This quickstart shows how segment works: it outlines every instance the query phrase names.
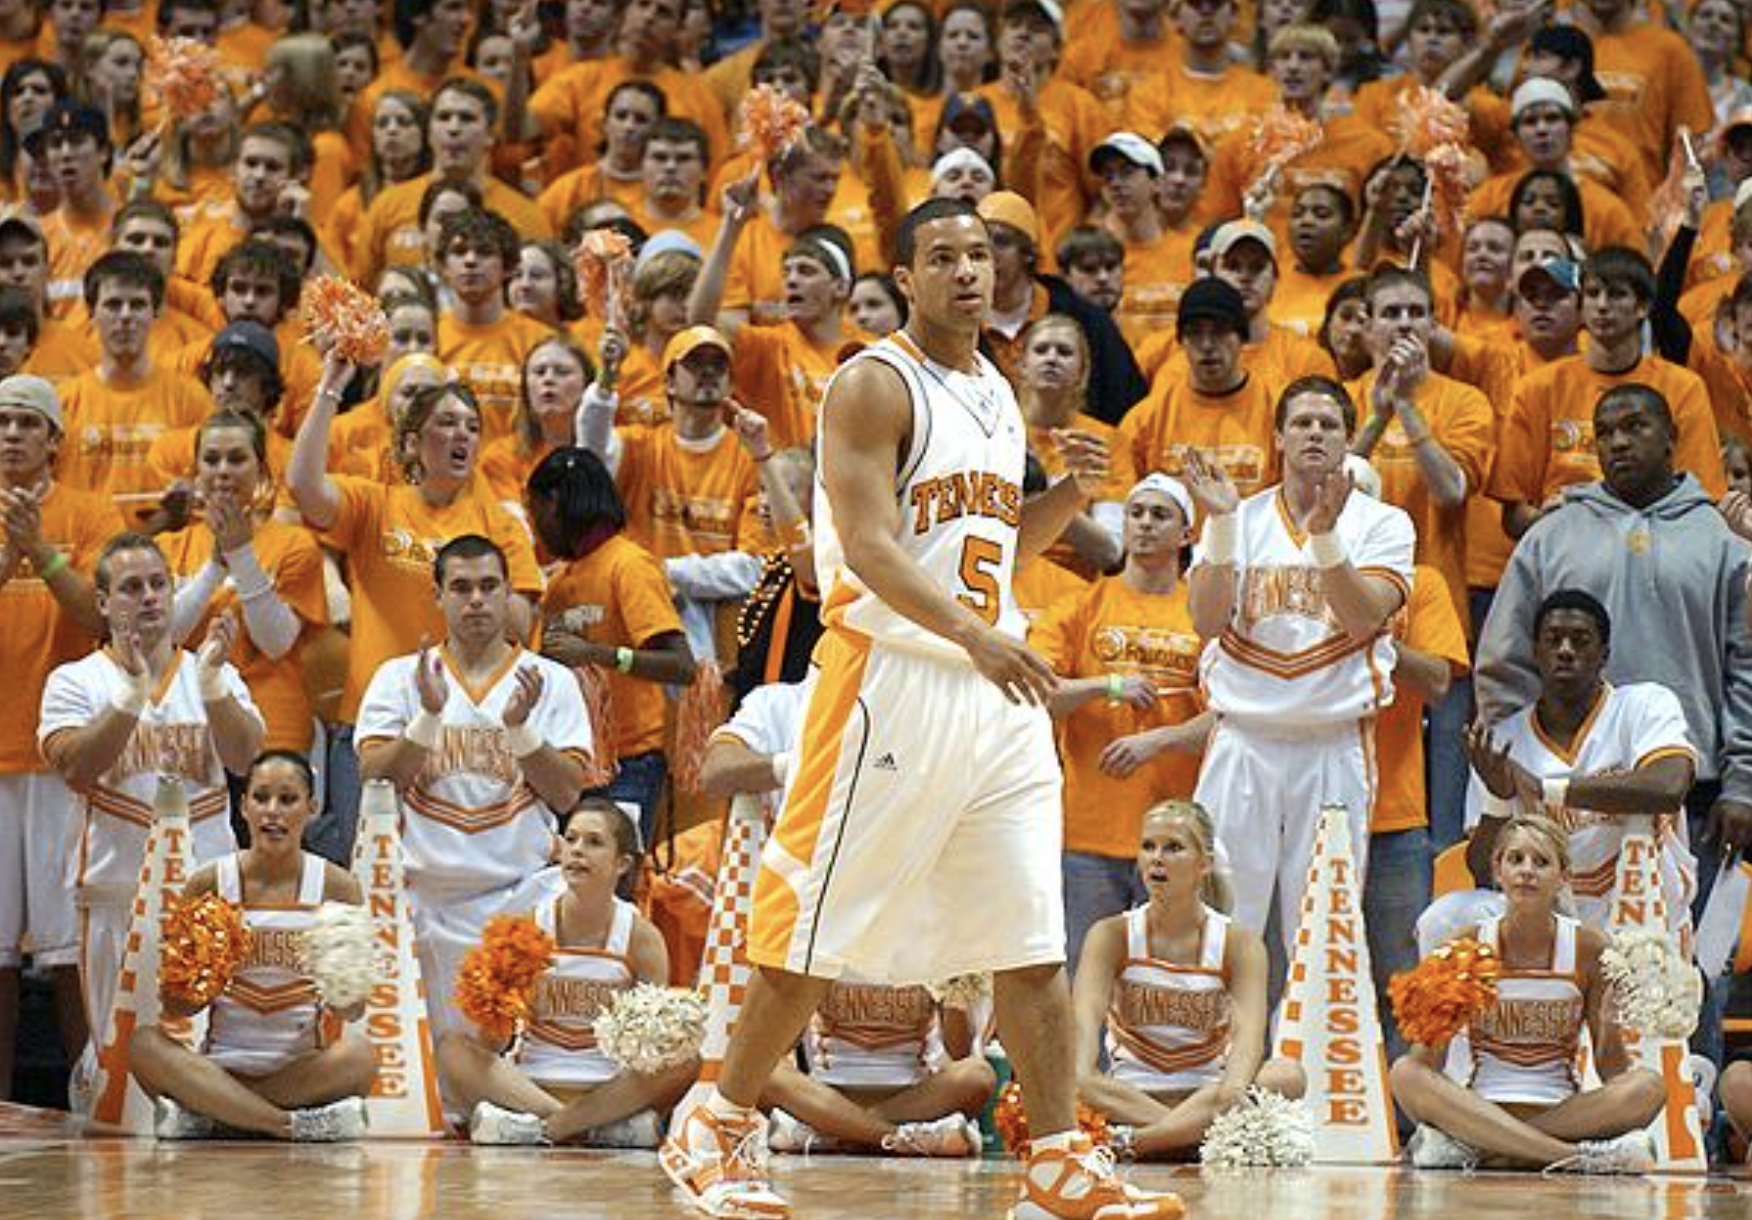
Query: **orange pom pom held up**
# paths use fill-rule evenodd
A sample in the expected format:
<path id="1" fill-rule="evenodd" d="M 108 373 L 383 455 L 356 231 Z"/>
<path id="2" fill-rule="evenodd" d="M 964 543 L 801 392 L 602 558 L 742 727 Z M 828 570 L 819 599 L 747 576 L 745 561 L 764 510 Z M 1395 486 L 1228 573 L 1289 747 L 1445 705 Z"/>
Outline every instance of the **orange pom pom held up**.
<path id="1" fill-rule="evenodd" d="M 459 972 L 454 997 L 459 1011 L 489 1037 L 504 1040 L 513 1037 L 527 1018 L 538 980 L 552 964 L 557 944 L 531 917 L 500 915 L 487 922 L 480 945 L 466 955 Z"/>
<path id="2" fill-rule="evenodd" d="M 809 111 L 787 93 L 769 84 L 761 84 L 745 96 L 740 109 L 740 124 L 743 142 L 757 160 L 764 163 L 787 151 L 800 140 L 810 121 Z"/>
<path id="3" fill-rule="evenodd" d="M 585 232 L 574 254 L 574 266 L 579 279 L 581 296 L 589 315 L 608 321 L 620 316 L 618 309 L 623 302 L 629 270 L 634 262 L 631 243 L 625 235 L 613 229 L 599 228 Z"/>
<path id="4" fill-rule="evenodd" d="M 1491 948 L 1472 938 L 1460 938 L 1440 947 L 1412 970 L 1392 977 L 1388 992 L 1400 1031 L 1408 1041 L 1432 1047 L 1444 1044 L 1496 1001 L 1500 960 Z"/>
<path id="5" fill-rule="evenodd" d="M 174 119 L 186 119 L 206 111 L 217 101 L 224 84 L 222 61 L 218 50 L 204 43 L 184 37 L 163 38 L 154 36 L 149 41 L 148 58 L 145 76 L 145 93 L 157 98 L 166 112 Z"/>
<path id="6" fill-rule="evenodd" d="M 1008 1153 L 1018 1158 L 1027 1156 L 1029 1136 L 1028 1121 L 1021 1086 L 1012 1079 L 1000 1093 L 993 1115 L 994 1125 Z M 1091 1138 L 1097 1146 L 1108 1146 L 1112 1141 L 1106 1118 L 1079 1100 L 1077 1107 L 1077 1121 L 1079 1129 Z"/>
<path id="7" fill-rule="evenodd" d="M 1457 145 L 1463 150 L 1470 144 L 1470 119 L 1467 111 L 1440 91 L 1422 85 L 1401 93 L 1397 126 L 1403 147 L 1421 159 L 1442 146 Z"/>
<path id="8" fill-rule="evenodd" d="M 183 1003 L 205 1008 L 222 994 L 251 950 L 252 938 L 238 907 L 212 892 L 179 900 L 164 920 L 159 977 L 161 991 Z"/>
<path id="9" fill-rule="evenodd" d="M 386 315 L 375 298 L 346 280 L 335 276 L 319 276 L 305 286 L 302 295 L 302 312 L 308 334 L 323 349 L 333 348 L 342 358 L 355 365 L 372 366 L 380 363 L 387 351 L 390 337 Z"/>

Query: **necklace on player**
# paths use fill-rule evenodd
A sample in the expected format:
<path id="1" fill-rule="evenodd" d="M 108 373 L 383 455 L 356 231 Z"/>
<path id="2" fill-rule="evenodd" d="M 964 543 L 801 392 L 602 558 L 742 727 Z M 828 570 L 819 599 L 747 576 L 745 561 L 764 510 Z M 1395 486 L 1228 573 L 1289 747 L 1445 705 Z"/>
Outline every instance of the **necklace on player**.
<path id="1" fill-rule="evenodd" d="M 928 359 L 921 366 L 948 394 L 966 409 L 989 436 L 995 432 L 1001 409 L 999 397 L 985 377 L 945 367 L 949 377 L 939 372 L 935 362 Z M 967 383 L 969 392 L 963 392 L 950 378 Z"/>

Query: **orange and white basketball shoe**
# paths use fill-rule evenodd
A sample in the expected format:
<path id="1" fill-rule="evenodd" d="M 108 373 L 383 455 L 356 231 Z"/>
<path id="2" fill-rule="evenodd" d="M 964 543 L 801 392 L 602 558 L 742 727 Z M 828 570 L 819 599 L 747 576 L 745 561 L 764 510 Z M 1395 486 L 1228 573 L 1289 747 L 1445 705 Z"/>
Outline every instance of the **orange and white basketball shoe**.
<path id="1" fill-rule="evenodd" d="M 769 1179 L 765 1118 L 756 1113 L 742 1120 L 716 1116 L 702 1104 L 674 1123 L 658 1157 L 666 1174 L 693 1207 L 707 1215 L 725 1220 L 784 1220 L 792 1214 L 788 1202 L 773 1189 Z"/>
<path id="2" fill-rule="evenodd" d="M 1021 1200 L 1009 1211 L 1009 1220 L 1181 1220 L 1186 1211 L 1183 1201 L 1175 1194 L 1145 1192 L 1124 1182 L 1118 1176 L 1110 1150 L 1096 1147 L 1087 1135 L 1078 1134 L 1069 1148 L 1032 1151 L 1027 1160 Z"/>

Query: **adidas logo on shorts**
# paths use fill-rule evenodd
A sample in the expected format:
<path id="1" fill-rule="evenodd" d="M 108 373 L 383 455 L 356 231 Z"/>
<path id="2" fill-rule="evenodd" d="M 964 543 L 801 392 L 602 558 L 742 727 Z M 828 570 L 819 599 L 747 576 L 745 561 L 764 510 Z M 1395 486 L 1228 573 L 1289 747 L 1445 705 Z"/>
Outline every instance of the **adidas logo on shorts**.
<path id="1" fill-rule="evenodd" d="M 898 772 L 898 765 L 892 752 L 885 752 L 876 759 L 872 765 L 872 769 L 891 772 Z"/>

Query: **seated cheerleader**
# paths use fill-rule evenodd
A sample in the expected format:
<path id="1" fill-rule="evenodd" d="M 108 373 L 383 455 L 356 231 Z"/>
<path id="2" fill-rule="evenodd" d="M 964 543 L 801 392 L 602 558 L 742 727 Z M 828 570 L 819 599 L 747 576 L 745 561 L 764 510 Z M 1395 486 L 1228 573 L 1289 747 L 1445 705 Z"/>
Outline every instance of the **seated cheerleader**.
<path id="1" fill-rule="evenodd" d="M 1720 1101 L 1742 1145 L 1752 1144 L 1752 1061 L 1743 1061 L 1729 1064 L 1722 1076 L 1718 1091 Z"/>
<path id="2" fill-rule="evenodd" d="M 344 1028 L 364 1007 L 332 1011 L 321 1004 L 314 981 L 303 971 L 301 938 L 322 902 L 362 903 L 361 889 L 352 874 L 301 849 L 301 837 L 314 812 L 312 771 L 304 755 L 276 750 L 258 756 L 247 776 L 243 810 L 251 846 L 196 870 L 183 889 L 185 898 L 211 893 L 239 906 L 252 935 L 252 949 L 224 992 L 210 1004 L 206 1045 L 193 1051 L 156 1026 L 137 1030 L 129 1043 L 133 1077 L 155 1100 L 158 1139 L 207 1139 L 231 1131 L 305 1142 L 351 1141 L 367 1133 L 365 1101 L 376 1073 L 375 1055 L 365 1036 Z M 200 1010 L 167 993 L 160 1000 L 166 1017 L 187 1018 Z"/>
<path id="3" fill-rule="evenodd" d="M 1244 1099 L 1251 1084 L 1295 1100 L 1303 1095 L 1307 1080 L 1299 1063 L 1266 1056 L 1268 967 L 1263 939 L 1227 918 L 1228 892 L 1214 858 L 1214 828 L 1208 811 L 1192 801 L 1167 800 L 1145 812 L 1137 866 L 1150 898 L 1145 905 L 1096 923 L 1087 938 L 1074 983 L 1080 1097 L 1108 1119 L 1118 1149 L 1138 1159 L 1185 1159 L 1196 1152 L 1212 1120 Z M 1104 1075 L 1097 1068 L 1103 1028 L 1112 1068 Z"/>
<path id="4" fill-rule="evenodd" d="M 779 1065 L 760 1102 L 774 1113 L 768 1141 L 775 1152 L 882 1152 L 892 1156 L 978 1157 L 984 1148 L 977 1121 L 995 1089 L 996 1076 L 984 1058 L 974 1053 L 974 1030 L 963 1008 L 939 1003 L 923 985 L 895 986 L 846 977 L 831 985 L 801 1042 L 806 1072 L 788 1060 Z"/>
<path id="5" fill-rule="evenodd" d="M 1471 1066 L 1464 1085 L 1443 1072 L 1449 1045 L 1417 1045 L 1394 1064 L 1390 1076 L 1393 1097 L 1419 1125 L 1407 1148 L 1419 1168 L 1552 1167 L 1591 1173 L 1641 1173 L 1652 1167 L 1655 1147 L 1645 1129 L 1662 1108 L 1665 1093 L 1659 1075 L 1632 1065 L 1612 1018 L 1599 961 L 1606 936 L 1557 910 L 1558 897 L 1569 876 L 1568 835 L 1546 817 L 1522 815 L 1509 819 L 1497 839 L 1491 871 L 1507 903 L 1505 912 L 1459 932 L 1493 948 L 1501 961 L 1496 1002 L 1466 1030 Z M 1577 1075 L 1580 1035 L 1585 1020 L 1591 1036 L 1595 1064 L 1604 1085 L 1582 1091 Z"/>
<path id="6" fill-rule="evenodd" d="M 587 796 L 570 816 L 560 848 L 560 873 L 566 888 L 534 909 L 535 921 L 557 941 L 556 963 L 538 983 L 527 1028 L 513 1045 L 489 1044 L 480 1030 L 451 1032 L 440 1041 L 437 1058 L 446 1097 L 470 1109 L 469 1137 L 477 1144 L 522 1145 L 575 1142 L 602 1147 L 655 1148 L 662 1137 L 660 1114 L 673 1107 L 697 1076 L 697 1060 L 651 1075 L 621 1069 L 598 1048 L 593 1025 L 616 994 L 642 983 L 669 984 L 668 956 L 661 934 L 629 903 L 616 897 L 616 885 L 638 865 L 637 827 L 612 801 Z"/>

